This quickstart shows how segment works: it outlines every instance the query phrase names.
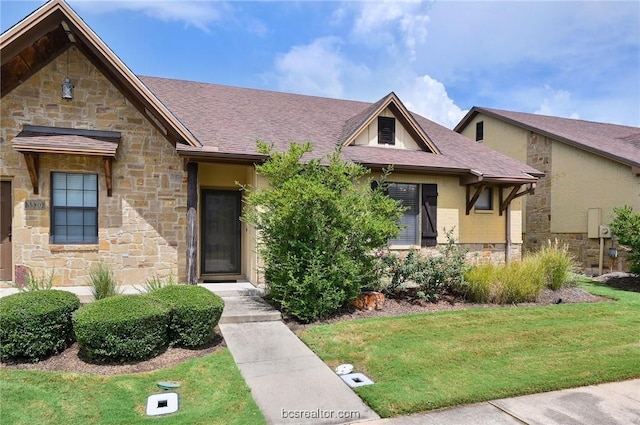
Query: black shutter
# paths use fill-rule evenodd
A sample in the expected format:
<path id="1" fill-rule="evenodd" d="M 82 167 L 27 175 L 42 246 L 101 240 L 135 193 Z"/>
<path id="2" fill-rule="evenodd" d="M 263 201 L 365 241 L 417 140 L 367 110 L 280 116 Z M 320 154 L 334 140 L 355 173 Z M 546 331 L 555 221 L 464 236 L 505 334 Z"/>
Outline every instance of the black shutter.
<path id="1" fill-rule="evenodd" d="M 438 197 L 437 188 L 437 184 L 422 184 L 422 247 L 437 246 L 437 195 Z"/>
<path id="2" fill-rule="evenodd" d="M 484 137 L 483 134 L 483 121 L 481 121 L 476 123 L 476 141 L 482 141 Z"/>
<path id="3" fill-rule="evenodd" d="M 395 118 L 389 117 L 378 117 L 378 144 L 384 144 L 395 145 Z"/>

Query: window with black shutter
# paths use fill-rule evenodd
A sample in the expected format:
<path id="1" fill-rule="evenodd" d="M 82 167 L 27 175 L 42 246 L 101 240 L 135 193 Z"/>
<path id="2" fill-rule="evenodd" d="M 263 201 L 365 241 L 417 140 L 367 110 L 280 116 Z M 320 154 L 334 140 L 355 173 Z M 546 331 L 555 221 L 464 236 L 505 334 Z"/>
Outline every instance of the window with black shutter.
<path id="1" fill-rule="evenodd" d="M 378 144 L 382 144 L 395 145 L 395 118 L 389 117 L 378 117 Z"/>

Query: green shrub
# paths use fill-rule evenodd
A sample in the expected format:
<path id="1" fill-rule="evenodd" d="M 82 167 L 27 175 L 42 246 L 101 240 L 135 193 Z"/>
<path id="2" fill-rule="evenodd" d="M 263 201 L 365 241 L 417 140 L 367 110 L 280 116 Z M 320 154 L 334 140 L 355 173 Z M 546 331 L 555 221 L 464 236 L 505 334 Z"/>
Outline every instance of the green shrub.
<path id="1" fill-rule="evenodd" d="M 309 160 L 305 155 L 311 152 L 311 144 L 292 144 L 288 152 L 274 152 L 265 143 L 258 143 L 259 152 L 270 156 L 269 160 L 256 167 L 258 173 L 269 181 L 270 187 L 261 191 L 243 187 L 246 192 L 243 220 L 255 226 L 261 237 L 259 249 L 264 263 L 264 274 L 267 285 L 267 295 L 281 310 L 303 322 L 309 322 L 329 315 L 357 296 L 363 287 L 370 287 L 375 280 L 375 262 L 372 252 L 387 245 L 387 241 L 398 234 L 403 209 L 400 204 L 385 195 L 381 185 L 372 191 L 368 179 L 369 170 L 359 165 L 341 159 L 339 149 L 327 158 Z"/>
<path id="2" fill-rule="evenodd" d="M 168 328 L 169 312 L 167 308 L 152 298 L 140 295 L 116 295 L 85 305 L 73 314 L 73 325 L 81 354 L 94 361 L 103 362 L 123 362 L 133 360 L 142 360 L 154 357 L 166 348 L 168 341 Z"/>
<path id="3" fill-rule="evenodd" d="M 54 271 L 52 270 L 46 275 L 43 271 L 41 275 L 37 276 L 29 268 L 29 273 L 25 278 L 23 284 L 12 283 L 12 286 L 17 289 L 21 292 L 41 290 L 48 290 L 52 288 L 53 284 Z"/>
<path id="4" fill-rule="evenodd" d="M 74 336 L 71 318 L 73 312 L 81 306 L 78 296 L 68 291 L 52 290 L 40 290 L 19 293 L 0 298 L 0 356 L 1 360 L 16 359 L 25 359 L 31 361 L 37 361 L 49 355 L 63 351 L 74 340 Z"/>
<path id="5" fill-rule="evenodd" d="M 630 272 L 640 274 L 640 213 L 634 213 L 632 207 L 625 205 L 624 207 L 614 208 L 615 217 L 611 225 L 611 229 L 621 245 L 625 246 L 629 249 L 628 258 L 630 265 Z"/>
<path id="6" fill-rule="evenodd" d="M 117 286 L 117 282 L 110 266 L 102 262 L 98 262 L 97 268 L 91 268 L 88 279 L 95 301 L 121 294 Z"/>
<path id="7" fill-rule="evenodd" d="M 469 267 L 465 258 L 467 250 L 459 246 L 452 237 L 453 229 L 446 231 L 447 244 L 438 248 L 438 254 L 431 256 L 422 255 L 419 251 L 412 249 L 403 257 L 396 253 L 382 251 L 373 257 L 377 260 L 378 273 L 380 284 L 375 288 L 389 294 L 399 290 L 403 290 L 407 282 L 411 282 L 419 286 L 418 295 L 427 300 L 436 300 L 442 292 L 464 292 L 464 275 Z"/>
<path id="8" fill-rule="evenodd" d="M 574 257 L 569 253 L 567 245 L 560 245 L 557 238 L 554 243 L 550 241 L 531 257 L 534 261 L 538 261 L 541 268 L 544 281 L 546 287 L 555 290 L 568 286 L 573 283 L 574 271 Z"/>
<path id="9" fill-rule="evenodd" d="M 211 341 L 224 308 L 224 301 L 220 297 L 204 287 L 192 285 L 169 285 L 158 289 L 144 296 L 153 298 L 169 309 L 169 342 L 171 346 L 196 347 L 204 345 Z"/>

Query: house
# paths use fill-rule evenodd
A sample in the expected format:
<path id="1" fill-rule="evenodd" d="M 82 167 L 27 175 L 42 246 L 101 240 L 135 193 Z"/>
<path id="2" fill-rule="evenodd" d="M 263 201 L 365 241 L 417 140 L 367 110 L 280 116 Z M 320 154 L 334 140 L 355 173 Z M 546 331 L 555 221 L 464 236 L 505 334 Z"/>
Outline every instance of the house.
<path id="1" fill-rule="evenodd" d="M 508 155 L 546 173 L 538 183 L 535 194 L 525 200 L 523 225 L 525 250 L 534 251 L 549 240 L 557 239 L 567 244 L 586 273 L 599 273 L 613 269 L 628 269 L 622 250 L 619 258 L 609 257 L 609 248 L 618 249 L 608 227 L 615 216 L 613 208 L 628 205 L 640 211 L 640 128 L 610 124 L 477 107 L 473 107 L 454 130 L 484 145 Z"/>
<path id="2" fill-rule="evenodd" d="M 363 164 L 376 172 L 393 163 L 390 194 L 412 208 L 405 212 L 403 233 L 391 243 L 393 249 L 430 248 L 446 241 L 444 229 L 455 229 L 454 237 L 479 260 L 496 261 L 519 257 L 521 246 L 521 197 L 532 192 L 542 172 L 410 112 L 393 92 L 374 103 L 323 98 L 135 75 L 63 0 L 49 1 L 0 36 L 0 55 L 2 59 L 1 106 L 2 254 L 1 279 L 19 281 L 28 269 L 38 274 L 55 270 L 55 285 L 85 285 L 88 272 L 98 260 L 111 265 L 120 284 L 140 284 L 150 277 L 170 274 L 189 282 L 246 279 L 256 284 L 261 280 L 255 230 L 239 220 L 243 205 L 238 183 L 260 188 L 268 184 L 256 174 L 255 164 L 267 159 L 257 152 L 256 140 L 271 142 L 277 150 L 286 150 L 292 141 L 312 141 L 315 157 L 325 156 L 341 145 L 344 158 Z"/>

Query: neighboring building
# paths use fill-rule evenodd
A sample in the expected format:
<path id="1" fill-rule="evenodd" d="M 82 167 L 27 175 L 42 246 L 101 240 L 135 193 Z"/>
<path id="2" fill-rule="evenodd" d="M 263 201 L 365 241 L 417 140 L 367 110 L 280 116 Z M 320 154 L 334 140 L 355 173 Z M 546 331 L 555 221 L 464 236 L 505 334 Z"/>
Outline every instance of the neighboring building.
<path id="1" fill-rule="evenodd" d="M 607 227 L 614 218 L 613 208 L 628 205 L 640 212 L 640 128 L 492 109 L 473 107 L 454 130 L 486 146 L 499 151 L 540 170 L 546 174 L 538 183 L 535 194 L 526 200 L 523 229 L 525 250 L 534 251 L 549 240 L 557 239 L 567 244 L 580 262 L 585 272 L 592 273 L 613 269 L 628 269 L 622 250 L 620 258 L 613 260 L 609 256 L 609 248 L 617 246 Z"/>
<path id="2" fill-rule="evenodd" d="M 443 229 L 455 229 L 454 237 L 482 261 L 504 261 L 506 257 L 519 258 L 521 245 L 520 197 L 531 192 L 542 173 L 406 110 L 393 92 L 374 104 L 148 77 L 136 77 L 63 0 L 53 0 L 1 35 L 0 42 L 2 66 L 0 165 L 2 209 L 1 280 L 20 280 L 28 268 L 37 274 L 55 269 L 55 285 L 83 285 L 93 264 L 101 260 L 112 266 L 120 284 L 138 284 L 155 275 L 173 275 L 190 281 L 242 279 L 260 282 L 255 230 L 240 221 L 242 194 L 237 183 L 263 187 L 266 183 L 256 175 L 255 164 L 267 159 L 256 151 L 257 139 L 273 143 L 277 150 L 286 150 L 292 141 L 311 141 L 316 157 L 326 155 L 341 145 L 344 158 L 369 166 L 375 173 L 393 163 L 390 194 L 411 207 L 404 215 L 405 229 L 392 248 L 429 247 L 446 242 Z M 61 85 L 67 77 L 74 86 Z"/>

